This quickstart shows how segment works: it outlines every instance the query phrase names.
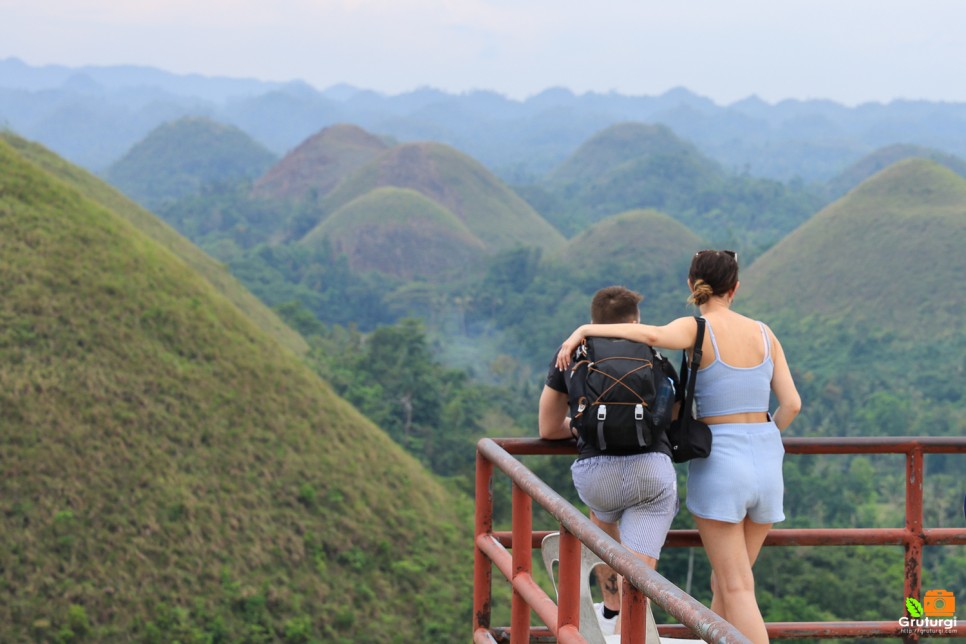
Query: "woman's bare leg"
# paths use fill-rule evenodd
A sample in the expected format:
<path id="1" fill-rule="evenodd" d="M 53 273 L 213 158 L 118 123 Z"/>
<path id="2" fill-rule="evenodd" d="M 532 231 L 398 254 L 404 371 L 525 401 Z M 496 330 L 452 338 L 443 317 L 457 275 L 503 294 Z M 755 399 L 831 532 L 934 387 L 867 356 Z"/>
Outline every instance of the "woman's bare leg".
<path id="1" fill-rule="evenodd" d="M 695 517 L 697 526 L 713 569 L 712 587 L 713 591 L 712 609 L 731 623 L 753 642 L 768 643 L 768 637 L 756 598 L 752 567 L 771 524 L 756 524 L 747 520 L 735 524 Z"/>

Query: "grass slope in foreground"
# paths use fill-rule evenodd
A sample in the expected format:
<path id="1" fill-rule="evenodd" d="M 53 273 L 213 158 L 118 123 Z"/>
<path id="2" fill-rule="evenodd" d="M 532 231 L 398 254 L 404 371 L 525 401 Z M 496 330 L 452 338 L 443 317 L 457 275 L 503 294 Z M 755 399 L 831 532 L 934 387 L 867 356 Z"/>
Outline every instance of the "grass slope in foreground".
<path id="1" fill-rule="evenodd" d="M 0 640 L 277 641 L 457 641 L 469 624 L 470 577 L 466 510 L 382 432 L 374 427 L 180 259 L 119 216 L 29 162 L 8 144 L 0 141 L 0 460 L 4 469 L 0 484 Z"/>
<path id="2" fill-rule="evenodd" d="M 279 317 L 233 277 L 223 265 L 217 262 L 159 218 L 85 170 L 67 162 L 44 147 L 8 133 L 0 133 L 0 141 L 8 144 L 25 160 L 34 164 L 44 171 L 60 179 L 82 195 L 128 220 L 132 225 L 179 257 L 204 277 L 260 327 L 280 343 L 298 353 L 303 353 L 309 349 L 304 339 L 281 321 Z"/>

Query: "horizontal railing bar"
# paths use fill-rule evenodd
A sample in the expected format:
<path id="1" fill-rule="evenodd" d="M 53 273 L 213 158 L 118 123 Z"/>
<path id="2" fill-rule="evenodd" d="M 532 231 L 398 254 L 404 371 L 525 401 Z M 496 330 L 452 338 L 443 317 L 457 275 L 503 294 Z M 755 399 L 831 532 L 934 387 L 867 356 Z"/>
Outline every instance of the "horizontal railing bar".
<path id="1" fill-rule="evenodd" d="M 635 556 L 595 525 L 583 514 L 490 438 L 483 438 L 476 445 L 481 454 L 513 480 L 516 484 L 613 569 L 631 581 L 633 585 L 681 622 L 687 624 L 706 641 L 715 641 L 724 644 L 730 642 L 748 642 L 746 638 L 733 626 L 655 571 L 645 565 Z"/>
<path id="2" fill-rule="evenodd" d="M 764 546 L 851 546 L 874 545 L 904 545 L 910 537 L 906 530 L 899 528 L 853 528 L 831 529 L 776 529 L 771 530 L 765 540 Z M 926 546 L 966 545 L 966 528 L 933 528 L 923 530 L 922 537 Z M 670 530 L 663 547 L 703 547 L 697 530 Z M 491 534 L 505 547 L 512 547 L 512 534 L 508 531 L 496 531 Z M 554 531 L 533 531 L 531 541 L 531 548 L 539 548 L 544 537 Z"/>
<path id="3" fill-rule="evenodd" d="M 899 436 L 895 437 L 846 437 L 782 438 L 786 453 L 811 454 L 858 454 L 887 453 L 904 454 L 916 449 L 921 449 L 923 453 L 963 453 L 966 449 L 966 437 L 938 437 L 930 436 L 922 437 Z M 489 438 L 510 454 L 519 455 L 554 455 L 577 454 L 576 443 L 571 440 L 552 441 L 536 438 Z"/>
<path id="4" fill-rule="evenodd" d="M 896 619 L 891 621 L 841 622 L 774 622 L 766 623 L 766 629 L 769 637 L 777 639 L 810 639 L 835 637 L 846 638 L 883 637 L 900 638 L 907 634 Z M 680 639 L 693 638 L 694 634 L 685 626 L 678 624 L 660 624 L 658 628 L 659 634 L 663 637 Z M 957 626 L 944 633 L 929 633 L 928 637 L 955 637 L 966 634 L 966 628 Z"/>

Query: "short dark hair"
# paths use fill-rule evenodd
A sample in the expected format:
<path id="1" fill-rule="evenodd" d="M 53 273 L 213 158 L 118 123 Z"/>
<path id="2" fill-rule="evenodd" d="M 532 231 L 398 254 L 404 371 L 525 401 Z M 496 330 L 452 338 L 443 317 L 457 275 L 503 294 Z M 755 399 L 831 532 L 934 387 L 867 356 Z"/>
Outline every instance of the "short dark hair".
<path id="1" fill-rule="evenodd" d="M 639 319 L 639 304 L 643 300 L 643 296 L 623 286 L 611 286 L 600 289 L 594 296 L 591 305 L 591 322 L 598 324 L 607 324 L 635 322 Z"/>

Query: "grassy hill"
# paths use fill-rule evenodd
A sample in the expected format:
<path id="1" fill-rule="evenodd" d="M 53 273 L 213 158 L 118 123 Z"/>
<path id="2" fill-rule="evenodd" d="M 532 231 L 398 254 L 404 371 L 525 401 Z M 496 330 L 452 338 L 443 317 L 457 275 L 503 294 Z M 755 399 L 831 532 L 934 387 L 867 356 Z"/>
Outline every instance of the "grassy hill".
<path id="1" fill-rule="evenodd" d="M 11 147 L 21 158 L 34 164 L 44 171 L 56 177 L 87 198 L 121 216 L 143 233 L 176 255 L 209 281 L 262 329 L 280 343 L 298 353 L 303 353 L 308 349 L 304 339 L 281 321 L 278 316 L 247 290 L 221 265 L 158 218 L 88 172 L 63 160 L 43 147 L 8 133 L 1 133 L 0 141 Z"/>
<path id="2" fill-rule="evenodd" d="M 557 184 L 569 184 L 582 181 L 589 177 L 601 176 L 616 171 L 620 172 L 625 164 L 632 163 L 644 157 L 687 157 L 692 159 L 695 170 L 703 174 L 716 174 L 720 171 L 716 164 L 703 156 L 695 146 L 684 141 L 665 126 L 641 123 L 621 123 L 605 128 L 586 141 L 550 175 L 549 182 Z"/>
<path id="3" fill-rule="evenodd" d="M 115 212 L 32 162 L 7 142 L 0 142 L 0 317 L 0 462 L 0 532 L 0 639 L 7 641 L 456 641 L 469 623 L 466 516 L 459 503 L 383 433 L 343 402 L 298 359 L 272 339 L 184 261 Z"/>
<path id="4" fill-rule="evenodd" d="M 544 368 L 552 351 L 575 327 L 589 321 L 589 306 L 593 294 L 602 287 L 619 284 L 640 292 L 645 298 L 641 305 L 642 319 L 656 323 L 664 323 L 675 317 L 688 314 L 685 281 L 690 259 L 694 252 L 706 245 L 698 236 L 665 214 L 652 210 L 634 210 L 607 218 L 573 239 L 563 248 L 540 259 L 520 250 L 506 255 L 501 263 L 493 265 L 474 290 L 476 307 L 490 311 L 498 326 L 513 337 L 517 344 L 516 350 L 533 368 Z"/>
<path id="5" fill-rule="evenodd" d="M 243 179 L 254 179 L 266 171 L 276 160 L 276 156 L 238 128 L 201 117 L 184 117 L 177 120 L 160 125 L 134 146 L 120 159 L 112 164 L 106 173 L 107 180 L 138 202 L 152 209 L 160 205 L 199 191 L 204 185 L 216 182 L 233 182 Z"/>
<path id="6" fill-rule="evenodd" d="M 759 258 L 743 278 L 744 295 L 766 309 L 780 310 L 789 315 L 841 320 L 853 328 L 886 329 L 900 337 L 917 340 L 924 332 L 935 338 L 957 335 L 963 300 L 949 284 L 950 277 L 966 270 L 966 255 L 960 251 L 966 240 L 966 180 L 934 162 L 913 158 L 893 165 L 872 177 L 842 199 L 830 205 Z"/>
<path id="7" fill-rule="evenodd" d="M 389 187 L 375 189 L 341 207 L 299 242 L 311 246 L 327 238 L 334 252 L 346 254 L 351 269 L 358 271 L 374 270 L 405 279 L 424 278 L 439 280 L 477 262 L 485 252 L 485 245 L 451 212 L 415 190 Z"/>
<path id="8" fill-rule="evenodd" d="M 771 322 L 783 341 L 806 395 L 805 413 L 797 431 L 837 434 L 851 433 L 961 435 L 966 429 L 966 418 L 961 403 L 966 342 L 961 331 L 965 299 L 955 280 L 966 270 L 966 180 L 939 164 L 923 159 L 908 159 L 886 168 L 828 207 L 759 258 L 742 276 L 741 306 Z"/>
<path id="9" fill-rule="evenodd" d="M 966 177 L 966 160 L 951 154 L 923 146 L 908 144 L 896 144 L 879 149 L 857 161 L 843 172 L 828 182 L 827 187 L 827 193 L 830 199 L 837 199 L 845 195 L 849 191 L 876 173 L 897 162 L 908 158 L 917 157 L 931 160 L 947 167 L 961 176 Z"/>
<path id="10" fill-rule="evenodd" d="M 602 130 L 577 149 L 542 185 L 523 191 L 545 217 L 568 234 L 579 232 L 605 217 L 631 209 L 652 208 L 665 212 L 703 237 L 716 243 L 744 247 L 747 256 L 772 244 L 812 215 L 824 202 L 802 186 L 790 187 L 780 182 L 727 173 L 690 143 L 680 138 L 665 126 L 640 123 L 623 123 Z"/>
<path id="11" fill-rule="evenodd" d="M 549 251 L 558 248 L 564 244 L 564 237 L 524 201 L 478 162 L 448 146 L 436 143 L 413 143 L 393 147 L 346 179 L 323 200 L 325 213 L 331 213 L 353 200 L 379 187 L 388 186 L 412 189 L 439 203 L 457 216 L 492 252 L 521 245 L 535 246 Z"/>
<path id="12" fill-rule="evenodd" d="M 385 151 L 390 146 L 383 140 L 354 125 L 341 124 L 328 127 L 306 140 L 288 154 L 255 183 L 254 192 L 257 196 L 290 199 L 318 198 L 325 195 L 343 179 Z"/>

